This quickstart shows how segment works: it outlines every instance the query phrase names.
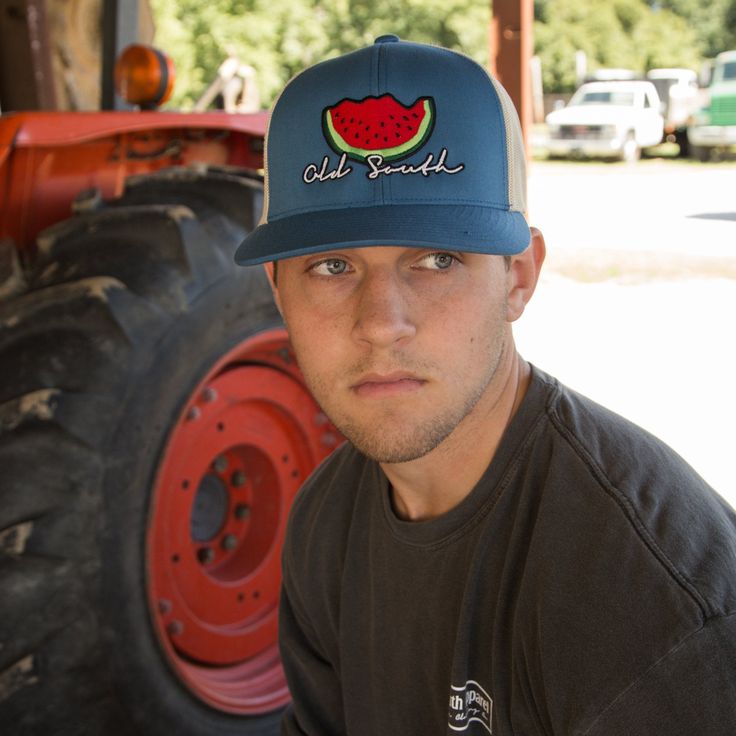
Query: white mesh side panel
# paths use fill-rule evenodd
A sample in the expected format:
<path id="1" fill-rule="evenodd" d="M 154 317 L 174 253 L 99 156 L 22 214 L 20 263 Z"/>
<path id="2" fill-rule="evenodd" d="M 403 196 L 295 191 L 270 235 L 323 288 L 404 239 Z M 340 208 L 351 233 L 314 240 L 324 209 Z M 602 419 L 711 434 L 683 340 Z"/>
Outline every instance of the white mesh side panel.
<path id="1" fill-rule="evenodd" d="M 527 213 L 527 184 L 525 150 L 518 115 L 509 95 L 499 82 L 489 75 L 500 100 L 506 131 L 509 186 L 509 199 L 511 210 Z"/>
<path id="2" fill-rule="evenodd" d="M 271 118 L 282 96 L 289 86 L 307 70 L 302 70 L 293 76 L 276 97 L 271 107 L 266 132 L 264 139 L 264 194 L 262 212 L 259 225 L 268 223 L 269 195 L 269 178 L 268 155 L 270 128 Z"/>
<path id="3" fill-rule="evenodd" d="M 264 180 L 263 185 L 264 191 L 262 211 L 258 225 L 266 224 L 268 220 L 269 192 L 268 154 L 268 143 L 270 124 L 270 118 L 264 139 Z"/>

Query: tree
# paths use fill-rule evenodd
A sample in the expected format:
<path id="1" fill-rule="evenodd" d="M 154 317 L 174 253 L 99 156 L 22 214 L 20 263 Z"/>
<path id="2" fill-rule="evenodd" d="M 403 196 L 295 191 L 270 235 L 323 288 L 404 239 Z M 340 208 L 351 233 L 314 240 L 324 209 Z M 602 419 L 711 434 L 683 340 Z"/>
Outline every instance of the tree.
<path id="1" fill-rule="evenodd" d="M 542 61 L 544 91 L 555 92 L 571 91 L 576 85 L 574 51 L 581 50 L 587 54 L 589 71 L 603 67 L 626 68 L 642 74 L 652 67 L 679 66 L 697 69 L 701 59 L 700 43 L 697 34 L 687 21 L 666 8 L 653 8 L 642 0 L 538 0 L 535 4 L 535 48 Z"/>
<path id="2" fill-rule="evenodd" d="M 199 96 L 213 78 L 220 63 L 231 53 L 256 68 L 263 105 L 269 105 L 284 83 L 297 72 L 315 62 L 371 43 L 376 36 L 392 32 L 403 38 L 438 44 L 463 51 L 485 66 L 487 62 L 491 0 L 206 0 L 151 0 L 157 24 L 156 43 L 173 55 L 179 77 L 173 105 L 186 108 Z M 736 45 L 736 0 L 535 0 L 535 49 L 541 58 L 545 91 L 571 91 L 576 84 L 574 58 L 577 49 L 586 52 L 590 70 L 600 67 L 625 67 L 641 73 L 655 66 L 684 66 L 697 70 L 703 58 Z"/>
<path id="3" fill-rule="evenodd" d="M 163 0 L 152 0 L 157 26 L 156 43 L 173 56 L 179 80 L 172 104 L 186 108 L 198 97 L 214 77 L 218 66 L 230 53 L 256 68 L 263 104 L 269 104 L 286 81 L 300 70 L 316 62 L 371 43 L 379 34 L 392 33 L 411 40 L 434 43 L 462 50 L 484 65 L 488 62 L 488 28 L 490 21 L 490 3 L 486 0 L 210 0 L 206 4 L 196 0 L 177 0 L 174 4 Z"/>
<path id="4" fill-rule="evenodd" d="M 704 57 L 712 58 L 722 51 L 736 48 L 736 0 L 648 0 L 648 4 L 654 7 L 660 7 L 671 11 L 686 20 L 688 24 L 696 30 L 700 45 L 700 50 Z"/>

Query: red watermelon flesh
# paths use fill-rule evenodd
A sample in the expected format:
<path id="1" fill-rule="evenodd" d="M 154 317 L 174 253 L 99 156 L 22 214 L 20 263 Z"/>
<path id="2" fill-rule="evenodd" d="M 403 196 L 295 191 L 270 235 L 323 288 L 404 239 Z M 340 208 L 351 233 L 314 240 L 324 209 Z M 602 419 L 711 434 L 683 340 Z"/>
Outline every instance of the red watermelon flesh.
<path id="1" fill-rule="evenodd" d="M 368 97 L 359 101 L 347 99 L 324 111 L 323 126 L 326 139 L 337 153 L 346 153 L 350 158 L 363 162 L 368 155 L 379 154 L 386 162 L 407 157 L 423 145 L 431 133 L 434 123 L 434 101 L 428 97 L 418 99 L 409 107 L 404 106 L 389 93 L 379 97 Z"/>

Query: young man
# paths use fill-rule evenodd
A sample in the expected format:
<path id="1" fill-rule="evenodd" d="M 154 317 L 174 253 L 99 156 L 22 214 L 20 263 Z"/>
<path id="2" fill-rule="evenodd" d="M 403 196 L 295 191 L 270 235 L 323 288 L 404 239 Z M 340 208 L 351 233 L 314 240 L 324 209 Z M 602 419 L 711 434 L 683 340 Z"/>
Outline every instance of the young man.
<path id="1" fill-rule="evenodd" d="M 290 81 L 273 109 L 266 146 L 266 203 L 263 221 L 238 250 L 239 264 L 265 263 L 307 384 L 347 441 L 309 479 L 293 507 L 285 550 L 281 621 L 282 656 L 294 702 L 284 719 L 285 734 L 372 736 L 451 734 L 633 736 L 732 736 L 736 731 L 736 523 L 733 512 L 678 456 L 653 437 L 561 385 L 516 354 L 511 327 L 533 294 L 545 253 L 541 234 L 525 222 L 525 167 L 518 121 L 506 92 L 474 62 L 449 50 L 408 43 L 387 35 L 369 47 L 311 68 Z"/>

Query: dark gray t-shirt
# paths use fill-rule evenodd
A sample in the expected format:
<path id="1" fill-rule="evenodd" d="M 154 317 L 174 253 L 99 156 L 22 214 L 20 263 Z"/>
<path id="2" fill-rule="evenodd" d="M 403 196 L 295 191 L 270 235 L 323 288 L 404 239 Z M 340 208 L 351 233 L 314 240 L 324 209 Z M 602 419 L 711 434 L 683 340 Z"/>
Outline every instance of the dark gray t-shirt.
<path id="1" fill-rule="evenodd" d="M 347 444 L 332 455 L 307 482 L 293 508 L 285 551 L 281 620 L 281 653 L 294 701 L 284 720 L 284 734 L 372 736 L 457 734 L 515 736 L 734 736 L 736 732 L 736 518 L 732 510 L 675 453 L 652 436 L 534 369 L 530 388 L 482 479 L 461 504 L 437 519 L 415 523 L 398 520 L 391 507 L 387 479 L 378 466 Z"/>

